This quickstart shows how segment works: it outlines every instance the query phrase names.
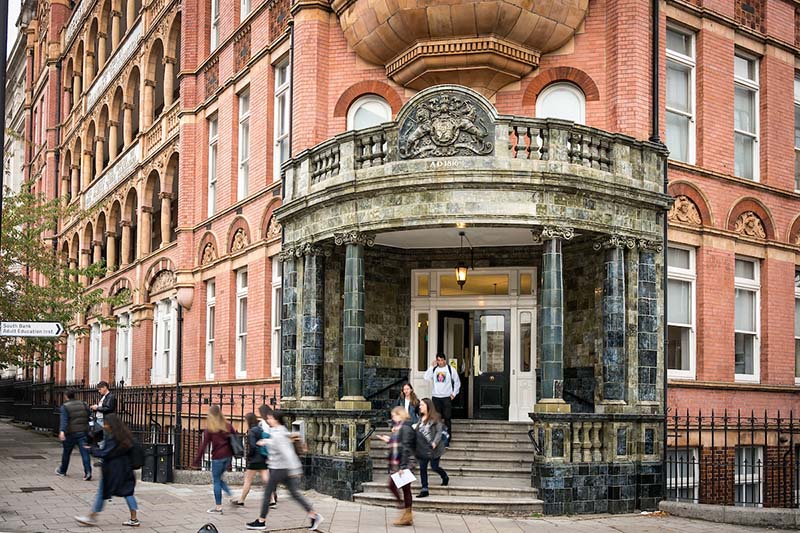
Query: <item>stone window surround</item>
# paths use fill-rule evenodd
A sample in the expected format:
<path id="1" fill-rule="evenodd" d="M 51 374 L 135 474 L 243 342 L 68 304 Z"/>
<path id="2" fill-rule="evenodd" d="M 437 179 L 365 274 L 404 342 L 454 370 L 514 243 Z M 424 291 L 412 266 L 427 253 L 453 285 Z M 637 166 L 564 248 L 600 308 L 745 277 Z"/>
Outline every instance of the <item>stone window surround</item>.
<path id="1" fill-rule="evenodd" d="M 696 36 L 695 32 L 669 23 L 666 31 L 673 32 L 689 37 L 691 44 L 691 57 L 666 48 L 667 65 L 671 62 L 689 71 L 689 80 L 688 80 L 690 92 L 689 101 L 689 113 L 678 110 L 670 110 L 669 107 L 665 107 L 667 114 L 672 113 L 683 115 L 689 118 L 688 145 L 687 159 L 686 164 L 695 164 L 696 154 Z"/>
<path id="2" fill-rule="evenodd" d="M 696 374 L 696 297 L 696 250 L 694 247 L 679 245 L 670 242 L 668 247 L 688 251 L 690 264 L 689 270 L 667 265 L 669 281 L 673 279 L 690 283 L 691 285 L 690 303 L 692 316 L 689 343 L 689 355 L 690 367 L 688 371 L 671 369 L 668 369 L 668 379 L 681 379 L 696 380 Z M 669 320 L 667 325 L 669 328 Z"/>

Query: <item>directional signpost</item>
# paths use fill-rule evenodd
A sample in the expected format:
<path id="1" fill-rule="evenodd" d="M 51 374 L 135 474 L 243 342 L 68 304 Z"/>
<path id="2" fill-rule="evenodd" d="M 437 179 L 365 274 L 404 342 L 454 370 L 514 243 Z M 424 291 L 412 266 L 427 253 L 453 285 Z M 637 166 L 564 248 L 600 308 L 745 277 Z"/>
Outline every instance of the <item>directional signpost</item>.
<path id="1" fill-rule="evenodd" d="M 60 335 L 64 332 L 64 328 L 58 322 L 0 322 L 0 336 L 23 337 L 56 337 Z"/>

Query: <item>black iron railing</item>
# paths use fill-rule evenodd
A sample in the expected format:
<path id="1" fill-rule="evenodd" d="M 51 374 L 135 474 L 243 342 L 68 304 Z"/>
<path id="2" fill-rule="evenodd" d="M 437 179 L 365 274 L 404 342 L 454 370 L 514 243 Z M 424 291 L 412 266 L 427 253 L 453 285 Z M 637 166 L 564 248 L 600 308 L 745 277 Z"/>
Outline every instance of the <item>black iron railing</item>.
<path id="1" fill-rule="evenodd" d="M 743 412 L 686 412 L 669 412 L 667 419 L 667 448 L 666 459 L 667 499 L 687 502 L 754 507 L 773 507 L 796 508 L 800 502 L 797 497 L 800 486 L 800 428 L 794 414 Z"/>

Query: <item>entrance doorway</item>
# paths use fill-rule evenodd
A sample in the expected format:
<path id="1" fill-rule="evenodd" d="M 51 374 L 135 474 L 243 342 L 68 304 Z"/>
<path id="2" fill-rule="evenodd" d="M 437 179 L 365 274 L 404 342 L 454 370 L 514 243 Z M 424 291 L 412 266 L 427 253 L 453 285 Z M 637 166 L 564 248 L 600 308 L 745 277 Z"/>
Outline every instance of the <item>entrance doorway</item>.
<path id="1" fill-rule="evenodd" d="M 494 420 L 527 421 L 535 403 L 535 295 L 532 280 L 536 279 L 533 269 L 478 269 L 470 274 L 470 281 L 485 275 L 490 292 L 478 295 L 475 282 L 472 293 L 450 288 L 452 271 L 415 271 L 411 315 L 412 323 L 411 356 L 411 380 L 419 397 L 431 396 L 431 383 L 424 380 L 424 374 L 434 361 L 436 353 L 444 353 L 461 382 L 461 389 L 453 404 L 453 417 Z"/>

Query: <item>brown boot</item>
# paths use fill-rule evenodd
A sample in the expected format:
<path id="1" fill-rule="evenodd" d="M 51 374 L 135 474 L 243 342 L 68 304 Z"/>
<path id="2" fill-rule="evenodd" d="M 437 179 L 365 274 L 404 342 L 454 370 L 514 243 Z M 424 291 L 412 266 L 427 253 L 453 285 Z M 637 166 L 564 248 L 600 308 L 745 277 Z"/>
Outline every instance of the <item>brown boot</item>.
<path id="1" fill-rule="evenodd" d="M 412 510 L 411 508 L 404 508 L 402 515 L 392 524 L 395 526 L 409 526 L 413 525 L 413 521 Z"/>

